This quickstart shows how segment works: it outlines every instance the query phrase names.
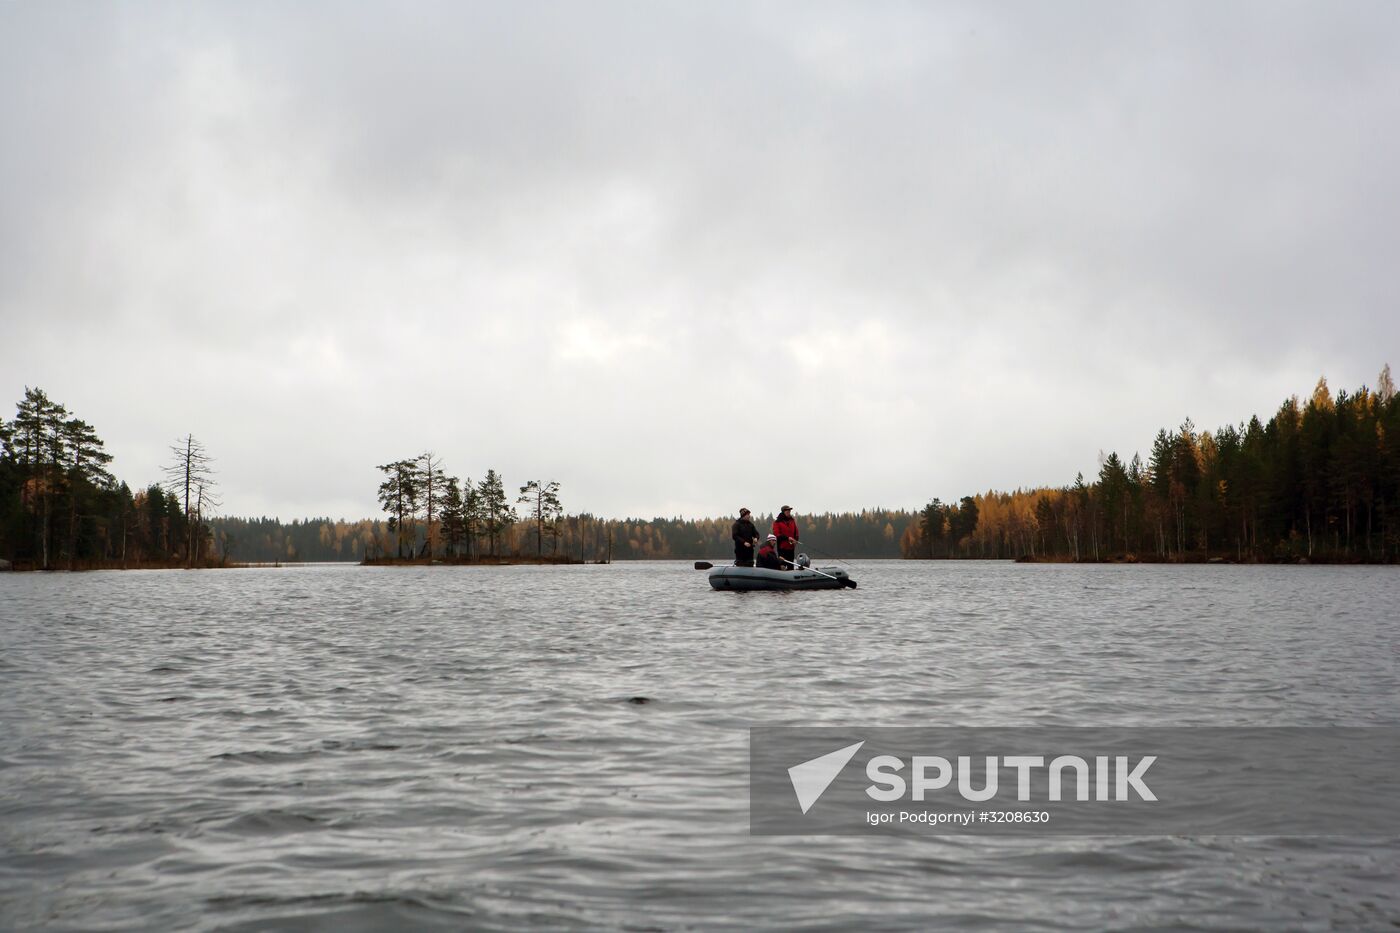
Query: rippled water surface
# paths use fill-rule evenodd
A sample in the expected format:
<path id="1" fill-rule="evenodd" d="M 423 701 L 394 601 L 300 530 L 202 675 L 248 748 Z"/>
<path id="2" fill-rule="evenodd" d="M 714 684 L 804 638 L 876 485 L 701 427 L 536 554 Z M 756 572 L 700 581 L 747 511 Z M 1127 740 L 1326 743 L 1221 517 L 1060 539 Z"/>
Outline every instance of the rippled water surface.
<path id="1" fill-rule="evenodd" d="M 852 565 L 858 591 L 718 594 L 684 562 L 548 568 L 370 568 L 327 566 L 221 571 L 0 575 L 0 928 L 624 928 L 628 929 L 1195 928 L 1373 929 L 1400 926 L 1400 841 L 1323 838 L 978 839 L 966 837 L 757 839 L 747 835 L 747 729 L 752 725 L 1394 725 L 1400 722 L 1400 578 L 1394 568 L 1098 566 L 869 562 Z"/>

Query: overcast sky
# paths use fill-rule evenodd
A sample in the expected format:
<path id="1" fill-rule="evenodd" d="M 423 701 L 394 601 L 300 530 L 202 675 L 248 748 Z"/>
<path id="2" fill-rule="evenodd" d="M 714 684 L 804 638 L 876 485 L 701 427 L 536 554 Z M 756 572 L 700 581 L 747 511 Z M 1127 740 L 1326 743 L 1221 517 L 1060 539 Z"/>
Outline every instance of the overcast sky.
<path id="1" fill-rule="evenodd" d="M 1146 452 L 1155 431 L 1190 417 L 1206 428 L 1270 412 L 1325 373 L 1334 389 L 1371 385 L 1384 362 L 1400 365 L 1396 278 L 1400 265 L 1400 3 L 492 3 L 33 3 L 0 4 L 0 416 L 34 384 L 93 424 L 133 487 L 157 480 L 175 437 L 192 431 L 216 458 L 226 514 L 362 518 L 376 514 L 377 464 L 432 448 L 458 476 L 560 480 L 566 508 L 613 516 L 716 515 L 793 503 L 799 512 L 911 506 L 988 489 L 1066 483 L 1097 470 L 1099 451 Z"/>

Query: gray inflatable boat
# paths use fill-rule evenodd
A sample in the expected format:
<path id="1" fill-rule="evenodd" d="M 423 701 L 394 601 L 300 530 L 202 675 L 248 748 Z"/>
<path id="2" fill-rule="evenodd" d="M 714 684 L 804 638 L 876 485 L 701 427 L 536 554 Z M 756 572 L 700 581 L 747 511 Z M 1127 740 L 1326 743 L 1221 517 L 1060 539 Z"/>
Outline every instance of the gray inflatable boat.
<path id="1" fill-rule="evenodd" d="M 716 590 L 752 591 L 757 590 L 802 590 L 856 588 L 856 583 L 843 569 L 800 567 L 794 570 L 775 570 L 763 568 L 732 566 L 715 566 L 708 575 L 710 585 Z"/>

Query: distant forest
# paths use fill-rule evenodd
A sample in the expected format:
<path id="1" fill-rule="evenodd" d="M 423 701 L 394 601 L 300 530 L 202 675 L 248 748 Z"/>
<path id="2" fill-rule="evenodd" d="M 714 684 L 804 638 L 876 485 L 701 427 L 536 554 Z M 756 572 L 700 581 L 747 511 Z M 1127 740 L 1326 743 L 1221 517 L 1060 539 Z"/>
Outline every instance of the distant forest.
<path id="1" fill-rule="evenodd" d="M 1400 403 L 1387 365 L 1374 388 L 1333 394 L 1322 378 L 1306 402 L 1292 396 L 1270 417 L 1203 432 L 1190 422 L 1158 432 L 1145 459 L 1101 455 L 1098 476 L 1062 487 L 987 492 L 947 503 L 934 499 L 918 512 L 882 509 L 798 516 L 804 548 L 817 558 L 981 558 L 1088 561 L 1273 561 L 1394 562 L 1400 554 Z M 496 559 L 521 555 L 589 560 L 715 558 L 731 553 L 731 516 L 707 519 L 651 518 L 605 519 L 564 510 L 559 482 L 528 480 L 514 499 L 494 469 L 479 482 L 451 477 L 431 452 L 382 465 L 378 498 L 387 517 L 351 522 L 320 517 L 297 521 L 211 516 L 219 501 L 210 458 L 191 434 L 177 441 L 161 479 L 134 491 L 108 471 L 111 460 L 93 427 L 37 389 L 27 389 L 12 421 L 0 420 L 0 561 L 18 568 L 157 567 L 421 557 Z M 754 516 L 761 529 L 773 516 Z"/>
<path id="2" fill-rule="evenodd" d="M 569 556 L 589 562 L 608 560 L 714 558 L 732 554 L 731 517 L 708 519 L 658 518 L 602 519 L 588 513 L 559 516 L 544 534 L 543 554 Z M 389 520 L 338 521 L 323 517 L 283 523 L 276 519 L 213 518 L 210 522 L 215 540 L 228 549 L 231 560 L 246 562 L 358 561 L 366 555 L 395 554 L 400 536 Z M 900 536 L 916 520 L 916 513 L 905 510 L 872 509 L 856 513 L 832 513 L 797 517 L 806 546 L 814 555 L 850 558 L 900 558 Z M 496 545 L 500 554 L 536 554 L 538 529 L 526 519 L 505 526 Z M 422 520 L 412 532 L 412 553 L 425 553 L 426 536 Z M 480 538 L 474 545 L 483 557 L 491 552 L 489 542 Z M 771 524 L 773 516 L 755 517 L 761 528 Z"/>
<path id="3" fill-rule="evenodd" d="M 904 530 L 899 546 L 904 557 L 925 559 L 955 557 L 1074 560 L 1393 562 L 1400 553 L 1400 404 L 1388 365 L 1381 372 L 1375 388 L 1332 394 L 1323 377 L 1306 402 L 1290 397 L 1265 424 L 1258 417 L 1211 432 L 1198 430 L 1189 419 L 1176 429 L 1160 429 L 1145 461 L 1136 453 L 1127 463 L 1115 452 L 1103 457 L 1097 477 L 1087 482 L 1081 473 L 1070 486 L 968 495 L 955 504 L 933 499 Z"/>
<path id="4" fill-rule="evenodd" d="M 713 557 L 731 552 L 730 518 L 694 520 L 675 518 L 602 519 L 590 514 L 565 514 L 558 482 L 528 480 L 513 501 L 501 476 L 492 469 L 479 484 L 445 475 L 440 460 L 430 453 L 380 466 L 385 478 L 377 492 L 388 517 L 351 522 L 320 517 L 286 522 L 273 518 L 210 517 L 218 502 L 211 458 L 190 434 L 176 441 L 161 479 L 134 490 L 109 472 L 112 459 L 94 428 L 38 388 L 27 388 L 12 420 L 0 419 L 0 559 L 18 569 L 148 568 L 323 561 L 359 561 L 366 557 L 433 554 L 466 556 L 561 555 L 589 561 Z M 900 557 L 899 536 L 915 516 L 909 511 L 871 510 L 802 518 L 804 534 L 821 553 L 857 557 Z"/>
<path id="5" fill-rule="evenodd" d="M 592 562 L 619 559 L 704 558 L 732 552 L 732 517 L 716 519 L 601 519 L 589 514 L 566 514 L 558 481 L 527 480 L 513 501 L 500 474 L 490 469 L 479 483 L 449 475 L 436 455 L 429 452 L 378 466 L 385 478 L 378 489 L 378 500 L 388 517 L 381 528 L 377 522 L 346 523 L 318 522 L 317 542 L 324 542 L 315 554 L 333 546 L 337 556 L 300 559 L 354 559 L 358 557 L 433 557 L 474 558 L 527 555 L 570 558 Z M 810 517 L 803 526 L 805 538 L 838 556 L 899 557 L 899 533 L 913 518 L 913 513 L 869 510 L 856 514 L 833 514 Z M 284 536 L 283 540 L 295 549 L 298 545 Z M 216 536 L 225 529 L 215 522 Z"/>

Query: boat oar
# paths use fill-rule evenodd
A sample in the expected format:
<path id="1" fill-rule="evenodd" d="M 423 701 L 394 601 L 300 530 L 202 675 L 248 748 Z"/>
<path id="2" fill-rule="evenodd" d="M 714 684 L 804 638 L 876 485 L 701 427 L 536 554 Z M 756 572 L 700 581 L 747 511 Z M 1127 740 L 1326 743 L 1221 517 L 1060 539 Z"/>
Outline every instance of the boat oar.
<path id="1" fill-rule="evenodd" d="M 841 583 L 843 587 L 856 588 L 855 581 L 848 579 L 842 580 L 842 579 L 826 573 L 814 567 L 802 567 L 795 562 L 780 557 L 779 559 L 789 564 L 796 570 L 808 570 Z"/>
<path id="2" fill-rule="evenodd" d="M 699 570 L 708 570 L 713 568 L 713 563 L 706 561 L 696 561 L 694 564 L 694 569 Z"/>

